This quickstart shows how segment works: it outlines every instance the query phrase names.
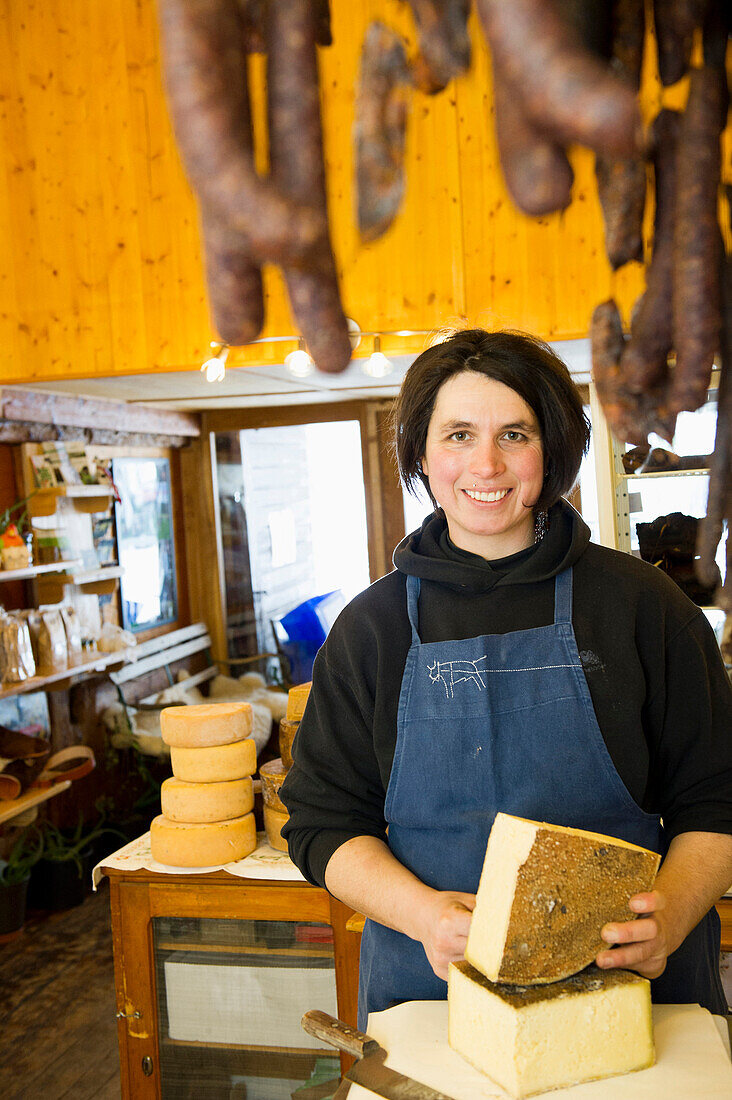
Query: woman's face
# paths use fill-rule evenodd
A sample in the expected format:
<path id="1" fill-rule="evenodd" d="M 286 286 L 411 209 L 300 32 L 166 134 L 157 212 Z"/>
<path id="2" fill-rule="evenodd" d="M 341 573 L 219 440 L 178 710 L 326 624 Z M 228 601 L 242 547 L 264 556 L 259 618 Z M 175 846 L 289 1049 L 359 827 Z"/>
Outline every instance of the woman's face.
<path id="1" fill-rule="evenodd" d="M 518 394 L 507 386 L 480 373 L 468 370 L 450 378 L 439 390 L 428 429 L 422 468 L 429 481 L 432 493 L 446 514 L 450 538 L 456 546 L 491 560 L 507 556 L 531 545 L 534 540 L 533 507 L 541 491 L 544 474 L 544 454 L 538 423 L 533 411 Z"/>

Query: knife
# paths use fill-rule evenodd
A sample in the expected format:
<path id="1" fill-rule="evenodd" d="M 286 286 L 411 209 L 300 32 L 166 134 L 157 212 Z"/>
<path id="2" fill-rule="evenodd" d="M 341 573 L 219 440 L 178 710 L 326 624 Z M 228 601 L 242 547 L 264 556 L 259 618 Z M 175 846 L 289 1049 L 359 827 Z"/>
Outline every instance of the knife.
<path id="1" fill-rule="evenodd" d="M 344 1075 L 344 1079 L 358 1084 L 387 1100 L 455 1100 L 443 1093 L 385 1066 L 386 1051 L 376 1040 L 322 1011 L 314 1010 L 305 1013 L 300 1023 L 307 1033 L 328 1043 L 354 1056 L 357 1060 Z"/>

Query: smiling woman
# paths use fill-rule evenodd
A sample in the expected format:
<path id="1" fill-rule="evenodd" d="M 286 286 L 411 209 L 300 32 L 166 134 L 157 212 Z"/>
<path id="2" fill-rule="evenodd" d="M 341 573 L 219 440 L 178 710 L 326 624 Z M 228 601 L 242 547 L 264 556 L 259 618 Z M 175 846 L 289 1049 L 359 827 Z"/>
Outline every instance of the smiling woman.
<path id="1" fill-rule="evenodd" d="M 591 543 L 589 528 L 564 498 L 574 484 L 589 437 L 588 421 L 567 369 L 546 344 L 528 335 L 477 330 L 459 332 L 419 355 L 405 377 L 395 409 L 394 430 L 400 474 L 407 488 L 426 488 L 435 509 L 394 551 L 394 570 L 351 601 L 336 621 L 314 663 L 312 686 L 293 750 L 294 764 L 279 793 L 291 816 L 283 831 L 292 857 L 307 877 L 367 916 L 361 947 L 359 1014 L 362 1028 L 369 1014 L 405 1000 L 443 999 L 449 964 L 463 957 L 489 834 L 497 812 L 612 836 L 665 855 L 654 890 L 630 898 L 630 909 L 646 919 L 606 924 L 603 938 L 617 947 L 597 954 L 599 967 L 628 967 L 653 980 L 653 997 L 660 1003 L 698 1003 L 720 1014 L 726 1010 L 719 972 L 719 922 L 712 906 L 732 878 L 731 693 L 719 650 L 706 618 L 660 570 L 626 554 Z"/>
<path id="2" fill-rule="evenodd" d="M 473 371 L 466 371 L 450 379 L 440 389 L 428 430 L 421 470 L 428 478 L 433 495 L 445 513 L 450 537 L 455 545 L 490 560 L 506 556 L 530 546 L 534 540 L 534 506 L 540 494 L 544 477 L 542 441 L 536 417 L 521 397 L 502 383 Z"/>

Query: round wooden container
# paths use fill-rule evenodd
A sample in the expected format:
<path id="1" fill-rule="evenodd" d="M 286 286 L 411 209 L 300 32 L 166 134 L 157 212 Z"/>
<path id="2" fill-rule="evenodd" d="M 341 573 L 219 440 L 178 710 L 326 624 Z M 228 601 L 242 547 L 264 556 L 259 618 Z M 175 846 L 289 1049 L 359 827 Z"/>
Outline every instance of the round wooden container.
<path id="1" fill-rule="evenodd" d="M 275 809 L 265 803 L 263 809 L 264 822 L 267 840 L 271 847 L 277 850 L 287 852 L 288 850 L 287 842 L 281 837 L 281 830 L 288 819 L 289 815 L 286 811 L 282 812 Z"/>
<path id="2" fill-rule="evenodd" d="M 299 726 L 299 720 L 295 721 L 284 718 L 280 721 L 279 728 L 279 740 L 280 756 L 284 766 L 287 770 L 292 766 L 293 762 L 292 753 L 292 746 L 295 735 Z"/>
<path id="3" fill-rule="evenodd" d="M 286 776 L 288 770 L 284 765 L 281 757 L 260 766 L 259 772 L 262 788 L 262 794 L 265 807 L 268 806 L 280 812 L 286 813 L 286 807 L 279 797 L 279 790 Z"/>

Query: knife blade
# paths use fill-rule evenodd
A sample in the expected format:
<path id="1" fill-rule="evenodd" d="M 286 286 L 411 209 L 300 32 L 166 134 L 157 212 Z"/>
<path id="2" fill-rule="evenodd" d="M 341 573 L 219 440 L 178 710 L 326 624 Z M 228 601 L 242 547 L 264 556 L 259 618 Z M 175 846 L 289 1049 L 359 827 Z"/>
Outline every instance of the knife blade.
<path id="1" fill-rule="evenodd" d="M 384 1065 L 388 1053 L 376 1040 L 326 1013 L 318 1010 L 311 1010 L 302 1017 L 301 1024 L 306 1032 L 352 1055 L 357 1059 L 344 1075 L 344 1079 L 356 1083 L 388 1100 L 453 1100 L 455 1099 Z"/>

